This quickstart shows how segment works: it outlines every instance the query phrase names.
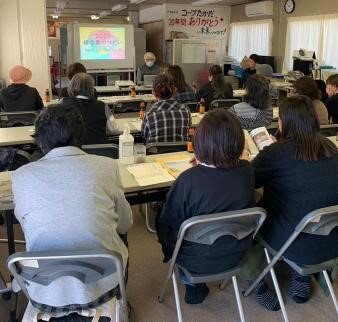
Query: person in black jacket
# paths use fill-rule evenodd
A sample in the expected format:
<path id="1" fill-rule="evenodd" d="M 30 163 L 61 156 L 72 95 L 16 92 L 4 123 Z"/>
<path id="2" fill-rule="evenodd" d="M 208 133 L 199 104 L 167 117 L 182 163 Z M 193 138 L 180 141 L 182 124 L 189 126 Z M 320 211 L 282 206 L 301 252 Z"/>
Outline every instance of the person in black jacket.
<path id="1" fill-rule="evenodd" d="M 41 110 L 44 106 L 42 99 L 39 94 L 36 88 L 31 87 L 25 84 L 32 78 L 32 74 L 30 70 L 21 65 L 17 65 L 12 67 L 9 73 L 9 77 L 12 84 L 5 88 L 0 91 L 0 110 L 4 112 L 14 112 L 33 111 L 37 111 Z"/>
<path id="2" fill-rule="evenodd" d="M 293 96 L 284 100 L 279 107 L 279 123 L 281 134 L 281 139 L 262 150 L 252 162 L 255 172 L 255 188 L 264 188 L 264 193 L 259 205 L 267 210 L 268 216 L 260 231 L 262 239 L 273 249 L 278 251 L 290 236 L 299 222 L 310 212 L 316 209 L 331 206 L 338 204 L 338 150 L 334 143 L 320 134 L 319 122 L 311 99 L 304 96 Z M 303 265 L 317 264 L 338 257 L 338 226 L 327 236 L 314 235 L 302 233 L 293 243 L 284 254 L 286 258 Z M 293 270 L 289 291 L 292 299 L 298 303 L 305 303 L 310 297 L 311 276 L 300 276 Z M 265 282 L 260 287 L 266 288 Z"/>
<path id="3" fill-rule="evenodd" d="M 329 97 L 326 101 L 326 106 L 328 110 L 328 112 L 329 118 L 333 124 L 338 124 L 338 74 L 334 74 L 334 75 L 329 76 L 326 81 L 326 90 Z"/>
<path id="4" fill-rule="evenodd" d="M 253 170 L 249 162 L 240 158 L 244 148 L 244 135 L 238 119 L 232 113 L 222 109 L 216 109 L 207 113 L 197 127 L 194 139 L 194 148 L 197 165 L 183 172 L 177 179 L 168 193 L 162 212 L 158 217 L 156 225 L 159 241 L 162 245 L 162 249 L 164 256 L 164 262 L 168 261 L 172 256 L 180 226 L 188 218 L 196 216 L 246 208 L 254 206 L 254 179 Z M 213 273 L 218 273 L 237 265 L 251 244 L 252 236 L 248 235 L 240 241 L 231 236 L 222 236 L 211 245 L 203 245 L 184 241 L 177 258 L 178 263 L 192 273 L 200 274 Z M 186 285 L 185 301 L 190 304 L 202 303 L 209 291 L 208 287 L 204 284 Z"/>
<path id="5" fill-rule="evenodd" d="M 219 65 L 212 65 L 209 70 L 209 82 L 205 85 L 198 91 L 198 95 L 199 99 L 204 98 L 205 102 L 206 110 L 209 110 L 210 104 L 213 100 L 222 99 L 228 99 L 233 98 L 233 89 L 230 83 L 225 81 L 222 69 Z"/>
<path id="6" fill-rule="evenodd" d="M 85 73 L 76 73 L 73 77 L 68 88 L 69 97 L 63 98 L 62 102 L 71 103 L 77 106 L 81 113 L 85 124 L 85 132 L 83 144 L 99 144 L 107 143 L 106 130 L 108 114 L 107 116 L 108 110 L 105 104 L 94 97 L 94 81 L 92 77 Z"/>

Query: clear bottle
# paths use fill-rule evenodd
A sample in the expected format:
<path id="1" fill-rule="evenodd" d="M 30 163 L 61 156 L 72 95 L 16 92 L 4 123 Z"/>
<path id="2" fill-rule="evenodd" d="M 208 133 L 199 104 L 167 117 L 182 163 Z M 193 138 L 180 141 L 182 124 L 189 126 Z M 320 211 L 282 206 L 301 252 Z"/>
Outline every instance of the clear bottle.
<path id="1" fill-rule="evenodd" d="M 205 102 L 204 98 L 202 98 L 200 99 L 199 108 L 199 112 L 200 114 L 204 114 L 205 112 Z"/>
<path id="2" fill-rule="evenodd" d="M 193 138 L 195 133 L 195 129 L 193 128 L 189 128 L 188 137 L 187 148 L 187 152 L 191 153 L 195 152 L 193 150 Z"/>
<path id="3" fill-rule="evenodd" d="M 119 136 L 119 159 L 121 163 L 126 164 L 133 164 L 134 162 L 134 138 L 130 133 L 130 129 L 128 125 L 126 124 L 124 128 L 124 130 L 123 134 Z"/>
<path id="4" fill-rule="evenodd" d="M 136 90 L 134 86 L 131 87 L 130 95 L 131 97 L 135 97 L 136 95 Z"/>
<path id="5" fill-rule="evenodd" d="M 145 106 L 145 102 L 142 101 L 140 104 L 140 108 L 139 117 L 142 121 L 145 115 L 145 108 L 146 110 Z"/>
<path id="6" fill-rule="evenodd" d="M 45 102 L 50 102 L 51 100 L 49 89 L 46 89 L 45 94 Z"/>

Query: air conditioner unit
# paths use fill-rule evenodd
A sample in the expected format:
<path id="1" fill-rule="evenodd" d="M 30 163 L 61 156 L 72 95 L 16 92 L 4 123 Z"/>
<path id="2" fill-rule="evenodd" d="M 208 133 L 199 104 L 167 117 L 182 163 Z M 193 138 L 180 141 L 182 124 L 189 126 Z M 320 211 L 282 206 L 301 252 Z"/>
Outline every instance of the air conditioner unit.
<path id="1" fill-rule="evenodd" d="M 247 17 L 255 17 L 260 16 L 273 15 L 273 1 L 259 1 L 261 2 L 250 3 L 252 4 L 247 4 L 245 7 L 245 12 Z"/>

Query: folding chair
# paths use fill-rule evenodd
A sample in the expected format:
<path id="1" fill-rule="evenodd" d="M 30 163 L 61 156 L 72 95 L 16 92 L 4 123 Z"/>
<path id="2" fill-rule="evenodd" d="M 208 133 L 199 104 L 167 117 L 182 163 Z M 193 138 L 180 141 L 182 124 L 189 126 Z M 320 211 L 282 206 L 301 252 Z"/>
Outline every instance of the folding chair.
<path id="1" fill-rule="evenodd" d="M 8 258 L 7 263 L 9 269 L 14 278 L 29 301 L 31 300 L 26 284 L 28 282 L 33 282 L 42 286 L 46 286 L 61 277 L 72 277 L 80 280 L 83 284 L 87 285 L 95 283 L 103 278 L 115 273 L 117 274 L 121 298 L 120 300 L 121 306 L 121 310 L 126 321 L 128 321 L 128 315 L 123 265 L 121 255 L 115 251 L 92 250 L 90 251 L 67 251 L 63 252 L 59 251 L 53 252 L 29 252 L 15 253 Z M 115 312 L 115 318 L 116 322 L 120 321 L 120 313 L 119 305 L 116 305 Z"/>
<path id="2" fill-rule="evenodd" d="M 26 111 L 24 112 L 1 112 L 0 115 L 0 123 L 1 127 L 27 126 L 34 124 L 34 122 L 36 118 L 39 113 L 39 111 Z"/>
<path id="3" fill-rule="evenodd" d="M 273 267 L 278 260 L 282 259 L 301 275 L 308 275 L 320 272 L 322 272 L 324 276 L 338 316 L 338 306 L 336 297 L 331 282 L 327 273 L 327 270 L 338 264 L 338 257 L 333 259 L 330 261 L 313 265 L 300 265 L 284 257 L 283 255 L 301 233 L 326 236 L 330 234 L 333 229 L 338 226 L 338 205 L 329 207 L 322 208 L 312 211 L 303 218 L 296 227 L 294 231 L 288 239 L 274 257 L 270 260 L 269 252 L 267 248 L 264 249 L 268 265 L 249 288 L 245 291 L 244 296 L 248 296 L 269 271 L 272 273 L 273 281 L 285 321 L 288 321 L 288 319 L 284 304 L 279 288 L 277 280 L 274 276 Z"/>
<path id="4" fill-rule="evenodd" d="M 216 99 L 218 100 L 213 100 L 210 104 L 210 110 L 214 109 L 215 108 L 223 108 L 227 109 L 230 108 L 236 104 L 240 103 L 240 100 L 238 99 Z"/>
<path id="5" fill-rule="evenodd" d="M 151 143 L 146 145 L 146 151 L 147 155 L 158 154 L 176 152 L 186 151 L 187 149 L 187 142 L 185 141 L 178 141 L 174 142 L 165 142 Z"/>
<path id="6" fill-rule="evenodd" d="M 116 144 L 95 144 L 91 145 L 84 145 L 82 146 L 82 150 L 87 153 L 96 155 L 109 157 L 114 159 L 118 159 L 119 157 L 119 146 Z"/>
<path id="7" fill-rule="evenodd" d="M 234 288 L 241 321 L 245 321 L 244 315 L 236 278 L 239 274 L 240 270 L 240 263 L 234 263 L 234 267 L 223 272 L 215 274 L 210 274 L 196 275 L 192 274 L 176 263 L 176 260 L 182 244 L 183 240 L 201 244 L 212 245 L 215 240 L 223 236 L 230 235 L 240 240 L 252 234 L 253 239 L 267 216 L 263 208 L 256 207 L 246 209 L 199 216 L 192 217 L 182 223 L 178 235 L 177 240 L 163 288 L 158 299 L 160 303 L 164 301 L 164 294 L 170 279 L 172 277 L 178 321 L 183 322 L 175 271 L 179 268 L 183 271 L 186 277 L 190 283 L 204 283 L 216 281 L 224 281 L 222 287 L 228 279 L 232 278 Z"/>
<path id="8" fill-rule="evenodd" d="M 147 144 L 146 147 L 146 154 L 149 155 L 159 154 L 166 153 L 177 152 L 186 151 L 187 147 L 187 142 L 185 141 L 178 141 L 176 142 L 163 142 Z M 148 204 L 146 202 L 145 207 L 145 212 L 146 226 L 148 231 L 154 233 L 156 233 L 156 231 L 150 227 L 149 220 L 148 208 Z M 143 212 L 142 209 L 141 207 L 141 212 Z"/>
<path id="9" fill-rule="evenodd" d="M 189 109 L 191 113 L 196 113 L 198 110 L 199 103 L 197 102 L 186 102 L 182 104 L 186 106 L 189 108 Z"/>

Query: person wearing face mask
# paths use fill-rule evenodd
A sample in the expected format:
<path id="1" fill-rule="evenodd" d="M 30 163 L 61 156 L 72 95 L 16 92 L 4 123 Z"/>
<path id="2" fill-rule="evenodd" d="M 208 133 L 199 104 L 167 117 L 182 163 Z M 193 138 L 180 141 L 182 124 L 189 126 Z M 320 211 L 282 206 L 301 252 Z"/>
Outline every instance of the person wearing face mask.
<path id="1" fill-rule="evenodd" d="M 160 74 L 160 66 L 158 62 L 156 62 L 156 58 L 154 54 L 151 52 L 146 52 L 144 55 L 144 59 L 145 63 L 137 68 L 137 84 L 142 84 L 144 81 L 144 75 L 156 75 Z"/>

